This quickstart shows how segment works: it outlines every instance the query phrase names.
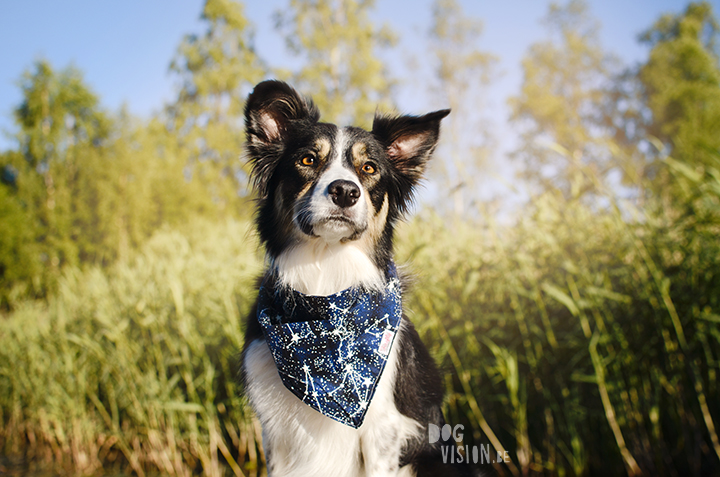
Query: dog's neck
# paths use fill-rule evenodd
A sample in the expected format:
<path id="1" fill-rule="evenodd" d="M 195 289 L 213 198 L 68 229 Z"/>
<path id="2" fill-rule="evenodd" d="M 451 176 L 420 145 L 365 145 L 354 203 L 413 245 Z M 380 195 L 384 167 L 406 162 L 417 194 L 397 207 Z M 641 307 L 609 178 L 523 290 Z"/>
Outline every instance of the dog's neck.
<path id="1" fill-rule="evenodd" d="M 326 296 L 337 293 L 348 288 L 361 286 L 373 290 L 382 290 L 385 285 L 384 271 L 379 270 L 374 261 L 354 242 L 329 244 L 317 239 L 302 242 L 284 251 L 277 257 L 271 260 L 271 265 L 276 273 L 280 283 L 306 295 Z"/>

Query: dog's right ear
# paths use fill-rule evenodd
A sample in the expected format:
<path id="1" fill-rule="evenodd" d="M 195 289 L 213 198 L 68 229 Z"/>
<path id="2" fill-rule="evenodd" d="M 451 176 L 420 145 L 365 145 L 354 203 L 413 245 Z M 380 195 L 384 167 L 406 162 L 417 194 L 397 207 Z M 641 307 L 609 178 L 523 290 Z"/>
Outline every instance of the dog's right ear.
<path id="1" fill-rule="evenodd" d="M 402 210 L 406 210 L 407 205 L 412 199 L 413 189 L 420 180 L 427 163 L 439 140 L 440 123 L 450 112 L 449 108 L 419 116 L 402 115 L 398 116 L 376 114 L 373 124 L 372 133 L 384 148 L 388 158 L 392 165 L 398 180 L 398 191 L 397 202 Z"/>
<path id="2" fill-rule="evenodd" d="M 248 97 L 245 107 L 245 121 L 247 144 L 254 185 L 262 199 L 267 195 L 267 185 L 276 163 L 283 151 L 287 140 L 290 126 L 293 122 L 305 121 L 316 122 L 319 118 L 319 111 L 311 100 L 302 96 L 294 89 L 283 81 L 269 80 L 258 84 Z"/>
<path id="3" fill-rule="evenodd" d="M 274 80 L 268 80 L 258 84 L 248 97 L 245 107 L 245 119 L 247 139 L 250 145 L 263 145 L 275 143 L 286 139 L 287 128 L 292 121 L 303 120 L 317 121 L 319 117 L 319 112 L 311 100 L 302 96 L 294 89 L 285 82 Z"/>

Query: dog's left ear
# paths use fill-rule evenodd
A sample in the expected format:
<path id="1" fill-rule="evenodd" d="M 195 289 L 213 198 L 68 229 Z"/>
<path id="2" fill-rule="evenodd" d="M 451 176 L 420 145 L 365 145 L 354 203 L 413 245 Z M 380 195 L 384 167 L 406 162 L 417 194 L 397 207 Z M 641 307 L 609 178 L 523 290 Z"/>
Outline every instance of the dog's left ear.
<path id="1" fill-rule="evenodd" d="M 450 113 L 450 109 L 444 109 L 421 116 L 396 116 L 376 115 L 373 125 L 372 133 L 384 147 L 388 158 L 395 166 L 397 171 L 410 187 L 414 186 L 420 179 L 425 169 L 426 164 L 437 144 L 439 137 L 440 121 Z"/>

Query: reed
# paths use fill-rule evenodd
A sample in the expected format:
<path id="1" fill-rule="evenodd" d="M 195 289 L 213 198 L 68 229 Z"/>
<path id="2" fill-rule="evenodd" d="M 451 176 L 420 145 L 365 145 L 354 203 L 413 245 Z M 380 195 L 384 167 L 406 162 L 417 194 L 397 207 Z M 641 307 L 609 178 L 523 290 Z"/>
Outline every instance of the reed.
<path id="1" fill-rule="evenodd" d="M 513 223 L 498 224 L 489 213 L 470 221 L 443 217 L 427 209 L 399 230 L 397 261 L 409 263 L 417 279 L 406 300 L 410 315 L 446 375 L 446 420 L 465 426 L 464 445 L 489 445 L 510 455 L 512 462 L 495 467 L 502 475 L 676 475 L 711 474 L 720 471 L 718 367 L 720 360 L 720 167 L 693 171 L 669 159 L 666 164 L 682 194 L 673 205 L 649 195 L 641 201 L 622 201 L 587 169 L 570 195 L 551 191 L 534 198 Z M 55 294 L 47 303 L 25 302 L 0 321 L 0 444 L 4 455 L 23 456 L 25 462 L 93 475 L 116 466 L 140 475 L 158 472 L 169 475 L 252 475 L 262 471 L 261 434 L 237 384 L 237 355 L 243 341 L 241 320 L 255 297 L 255 279 L 262 267 L 262 256 L 248 222 L 230 221 L 218 224 L 197 222 L 181 230 L 161 230 L 135 255 L 108 268 L 66 269 Z"/>
<path id="2" fill-rule="evenodd" d="M 720 447 L 716 446 L 720 404 L 716 378 L 719 364 L 720 246 L 716 238 L 720 227 L 720 167 L 696 171 L 668 159 L 665 165 L 673 176 L 673 187 L 685 191 L 670 204 L 650 194 L 642 200 L 623 200 L 603 185 L 591 169 L 584 169 L 572 191 L 593 190 L 591 194 L 548 192 L 533 199 L 514 224 L 499 226 L 488 214 L 475 223 L 452 222 L 428 212 L 403 231 L 401 257 L 410 259 L 419 277 L 409 304 L 426 340 L 452 378 L 447 380 L 449 419 L 475 431 L 465 435 L 465 445 L 490 444 L 497 449 L 509 449 L 513 463 L 498 467 L 499 473 L 516 475 L 538 472 L 554 475 L 706 475 L 720 470 Z"/>
<path id="3" fill-rule="evenodd" d="M 132 259 L 103 271 L 97 268 L 65 270 L 56 295 L 45 305 L 28 302 L 0 322 L 0 400 L 3 452 L 24 455 L 26 461 L 89 474 L 115 464 L 143 476 L 148 470 L 171 475 L 190 475 L 201 469 L 206 475 L 223 475 L 228 467 L 236 476 L 253 469 L 258 459 L 259 430 L 248 411 L 237 385 L 237 354 L 242 342 L 240 317 L 247 312 L 253 298 L 252 286 L 262 261 L 248 223 L 230 222 L 219 226 L 198 222 L 193 232 L 161 231 Z"/>

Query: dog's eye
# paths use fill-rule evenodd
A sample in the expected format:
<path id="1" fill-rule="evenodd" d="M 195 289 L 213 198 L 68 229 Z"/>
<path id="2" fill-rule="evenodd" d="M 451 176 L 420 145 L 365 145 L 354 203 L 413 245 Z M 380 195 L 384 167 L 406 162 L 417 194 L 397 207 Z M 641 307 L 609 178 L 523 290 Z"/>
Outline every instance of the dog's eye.
<path id="1" fill-rule="evenodd" d="M 311 167 L 315 165 L 315 159 L 313 156 L 309 155 L 303 157 L 300 162 L 302 165 Z"/>
<path id="2" fill-rule="evenodd" d="M 370 163 L 365 163 L 362 167 L 362 171 L 367 174 L 373 174 L 376 172 L 376 168 L 374 164 Z"/>

